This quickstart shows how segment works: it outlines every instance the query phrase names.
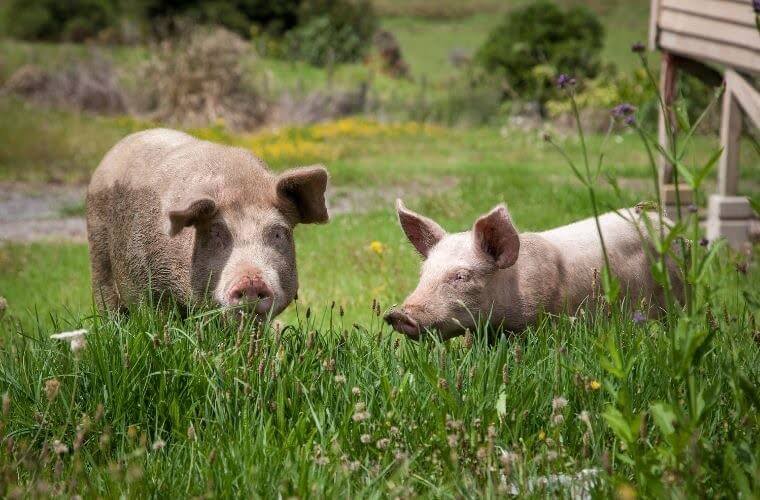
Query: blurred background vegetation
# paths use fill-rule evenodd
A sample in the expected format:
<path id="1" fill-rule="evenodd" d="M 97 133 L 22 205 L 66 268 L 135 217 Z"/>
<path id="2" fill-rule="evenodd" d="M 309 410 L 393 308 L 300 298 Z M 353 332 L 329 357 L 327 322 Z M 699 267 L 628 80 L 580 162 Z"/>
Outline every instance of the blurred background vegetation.
<path id="1" fill-rule="evenodd" d="M 99 114 L 124 114 L 188 127 L 223 123 L 235 130 L 293 122 L 316 122 L 353 114 L 366 114 L 381 118 L 471 125 L 500 124 L 510 120 L 532 127 L 548 119 L 561 123 L 569 112 L 552 83 L 559 73 L 572 73 L 580 82 L 579 99 L 586 109 L 584 119 L 594 130 L 607 128 L 609 108 L 623 100 L 645 108 L 645 116 L 653 118 L 652 94 L 629 49 L 631 41 L 646 39 L 648 2 L 547 0 L 537 2 L 484 0 L 431 2 L 423 0 L 289 0 L 171 1 L 149 0 L 9 0 L 0 7 L 1 44 L 0 79 L 6 92 L 35 102 Z M 707 104 L 712 90 L 685 76 L 683 91 L 696 110 Z"/>

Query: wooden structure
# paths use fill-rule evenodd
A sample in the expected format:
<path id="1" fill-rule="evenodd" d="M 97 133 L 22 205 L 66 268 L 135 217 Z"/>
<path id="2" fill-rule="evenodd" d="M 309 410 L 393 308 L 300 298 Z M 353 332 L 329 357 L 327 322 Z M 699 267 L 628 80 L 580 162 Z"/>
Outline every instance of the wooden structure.
<path id="1" fill-rule="evenodd" d="M 726 87 L 723 97 L 721 124 L 721 143 L 724 149 L 719 165 L 717 194 L 710 195 L 707 228 L 708 238 L 726 237 L 732 245 L 739 246 L 748 240 L 750 223 L 753 216 L 748 200 L 737 196 L 739 173 L 739 145 L 744 113 L 752 127 L 760 127 L 760 92 L 749 82 L 760 74 L 760 32 L 751 0 L 651 0 L 649 48 L 662 50 L 661 90 L 666 107 L 674 102 L 676 77 L 679 70 L 687 71 L 713 84 L 718 84 L 724 79 Z M 674 213 L 676 200 L 672 166 L 663 160 L 660 166 L 660 182 L 664 203 L 670 206 L 670 213 Z M 663 147 L 668 145 L 667 123 L 675 125 L 676 120 L 660 112 L 659 139 Z M 687 187 L 679 185 L 680 205 L 692 203 L 692 197 Z"/>

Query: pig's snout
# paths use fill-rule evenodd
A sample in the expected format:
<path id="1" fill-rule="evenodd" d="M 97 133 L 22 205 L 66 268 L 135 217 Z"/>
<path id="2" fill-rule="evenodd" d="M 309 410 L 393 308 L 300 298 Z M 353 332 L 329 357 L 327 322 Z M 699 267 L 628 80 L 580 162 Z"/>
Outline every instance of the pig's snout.
<path id="1" fill-rule="evenodd" d="M 265 314 L 269 312 L 273 305 L 274 301 L 274 295 L 271 289 L 260 276 L 244 276 L 233 285 L 229 290 L 227 300 L 230 305 L 238 305 L 244 303 L 253 303 L 255 312 L 259 314 Z"/>
<path id="2" fill-rule="evenodd" d="M 418 322 L 416 321 L 402 310 L 398 309 L 393 309 L 386 314 L 384 318 L 387 323 L 395 330 L 408 336 L 414 338 L 418 338 L 420 333 L 420 327 Z"/>

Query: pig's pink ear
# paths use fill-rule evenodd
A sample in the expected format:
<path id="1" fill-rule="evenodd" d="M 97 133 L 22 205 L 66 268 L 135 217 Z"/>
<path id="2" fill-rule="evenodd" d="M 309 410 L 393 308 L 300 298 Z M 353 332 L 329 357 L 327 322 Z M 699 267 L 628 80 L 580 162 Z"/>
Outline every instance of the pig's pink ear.
<path id="1" fill-rule="evenodd" d="M 299 223 L 323 223 L 328 221 L 329 217 L 326 205 L 325 194 L 328 178 L 328 173 L 324 167 L 317 165 L 291 169 L 284 172 L 277 178 L 277 195 L 295 205 Z"/>
<path id="2" fill-rule="evenodd" d="M 431 248 L 437 244 L 446 234 L 444 230 L 434 221 L 407 209 L 401 200 L 397 198 L 396 207 L 401 226 L 409 240 L 415 248 L 423 257 L 427 257 Z"/>
<path id="3" fill-rule="evenodd" d="M 170 222 L 170 229 L 169 233 L 172 237 L 176 235 L 186 227 L 197 225 L 210 219 L 217 213 L 217 207 L 215 202 L 211 198 L 201 197 L 193 200 L 187 203 L 181 208 L 169 210 L 168 214 Z"/>
<path id="4" fill-rule="evenodd" d="M 474 224 L 473 233 L 476 245 L 487 255 L 492 258 L 497 266 L 502 269 L 512 266 L 518 258 L 520 243 L 517 231 L 512 222 L 506 206 L 501 204 L 485 215 L 480 217 Z"/>

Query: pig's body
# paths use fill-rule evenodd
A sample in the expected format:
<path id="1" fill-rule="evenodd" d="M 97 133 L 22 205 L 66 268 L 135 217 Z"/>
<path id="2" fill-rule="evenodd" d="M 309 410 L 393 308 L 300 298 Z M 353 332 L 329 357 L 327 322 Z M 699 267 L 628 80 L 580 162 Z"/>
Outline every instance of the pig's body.
<path id="1" fill-rule="evenodd" d="M 435 330 L 445 338 L 461 334 L 465 328 L 473 328 L 478 319 L 490 319 L 491 325 L 517 332 L 536 322 L 539 313 L 576 313 L 599 287 L 605 262 L 595 220 L 591 218 L 544 232 L 518 234 L 505 207 L 499 206 L 476 221 L 471 232 L 448 234 L 432 220 L 408 210 L 399 202 L 398 211 L 401 224 L 409 239 L 424 258 L 419 284 L 399 308 L 390 312 L 385 319 L 398 331 L 415 338 L 425 329 Z M 650 304 L 649 314 L 657 314 L 664 305 L 663 291 L 654 281 L 650 269 L 652 249 L 642 217 L 649 217 L 656 229 L 658 222 L 653 214 L 638 215 L 635 210 L 624 210 L 620 215 L 613 213 L 603 214 L 599 219 L 612 273 L 619 280 L 625 300 L 637 307 L 643 298 Z M 673 262 L 668 262 L 669 272 L 677 298 L 681 297 L 681 282 Z"/>
<path id="2" fill-rule="evenodd" d="M 486 295 L 494 297 L 494 315 L 504 318 L 504 326 L 511 330 L 520 330 L 535 322 L 537 314 L 541 311 L 557 314 L 564 312 L 574 313 L 588 300 L 594 286 L 600 287 L 601 271 L 605 264 L 603 253 L 594 218 L 589 218 L 569 225 L 538 233 L 521 233 L 519 257 L 512 267 L 499 270 L 492 289 L 483 291 Z M 625 219 L 614 213 L 606 213 L 599 218 L 612 272 L 619 280 L 627 301 L 637 305 L 642 298 L 650 299 L 655 307 L 652 312 L 664 306 L 662 290 L 655 282 L 651 274 L 650 263 L 639 233 L 631 220 Z M 641 234 L 646 234 L 646 228 L 640 225 Z"/>
<path id="3" fill-rule="evenodd" d="M 263 162 L 245 150 L 198 140 L 184 133 L 166 129 L 154 129 L 129 135 L 111 149 L 93 174 L 87 193 L 87 221 L 94 298 L 101 307 L 119 309 L 140 300 L 148 290 L 165 297 L 170 296 L 184 304 L 207 301 L 234 306 L 244 299 L 261 299 L 268 307 L 256 311 L 277 313 L 289 303 L 297 289 L 294 251 L 289 231 L 297 222 L 324 222 L 327 218 L 323 195 L 328 174 L 319 167 L 292 170 L 278 177 L 267 170 Z M 268 236 L 274 226 L 276 235 L 287 236 L 280 242 Z"/>

